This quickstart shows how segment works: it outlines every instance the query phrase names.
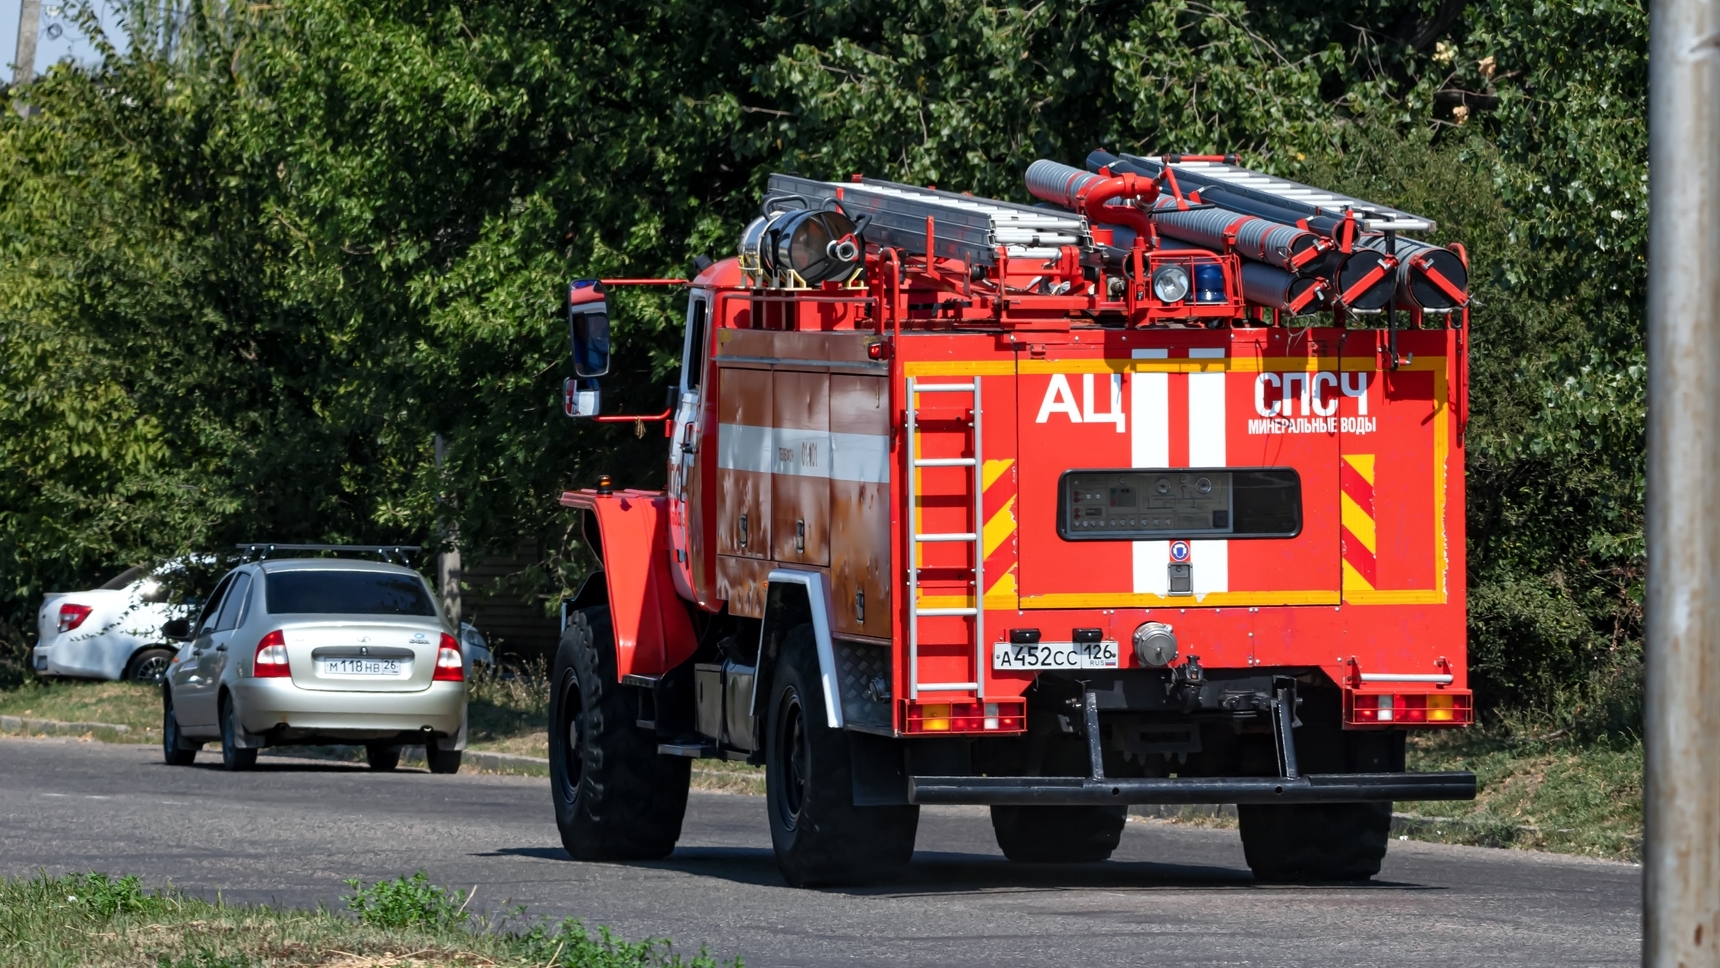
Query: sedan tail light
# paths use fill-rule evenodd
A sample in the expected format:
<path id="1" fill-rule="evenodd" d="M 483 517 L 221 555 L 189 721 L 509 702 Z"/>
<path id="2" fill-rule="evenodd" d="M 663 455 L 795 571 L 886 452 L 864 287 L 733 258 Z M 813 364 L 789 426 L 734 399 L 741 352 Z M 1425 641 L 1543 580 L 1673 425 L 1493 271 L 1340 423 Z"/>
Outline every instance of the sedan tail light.
<path id="1" fill-rule="evenodd" d="M 432 681 L 464 681 L 464 664 L 458 641 L 452 636 L 444 632 L 440 638 L 440 642 Z"/>
<path id="2" fill-rule="evenodd" d="M 275 630 L 264 636 L 260 641 L 256 649 L 253 666 L 253 677 L 290 677 L 290 666 L 283 631 Z"/>
<path id="3" fill-rule="evenodd" d="M 67 603 L 60 606 L 58 615 L 57 630 L 62 633 L 78 628 L 88 617 L 93 610 L 91 606 Z"/>

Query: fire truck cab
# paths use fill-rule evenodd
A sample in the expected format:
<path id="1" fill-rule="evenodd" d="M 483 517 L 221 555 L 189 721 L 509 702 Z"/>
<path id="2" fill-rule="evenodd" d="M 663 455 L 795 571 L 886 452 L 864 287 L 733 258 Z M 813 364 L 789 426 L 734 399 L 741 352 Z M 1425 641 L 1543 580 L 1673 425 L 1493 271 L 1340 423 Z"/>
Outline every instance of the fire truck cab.
<path id="1" fill-rule="evenodd" d="M 554 666 L 550 730 L 553 797 L 564 845 L 578 859 L 635 859 L 668 855 L 679 835 L 693 759 L 717 757 L 764 765 L 772 840 L 783 876 L 796 886 L 890 878 L 910 860 L 920 804 L 988 804 L 1000 849 L 1015 862 L 1093 862 L 1111 855 L 1131 804 L 1236 804 L 1247 861 L 1260 879 L 1365 880 L 1380 869 L 1394 800 L 1472 799 L 1472 773 L 1405 773 L 1406 730 L 1463 726 L 1474 716 L 1465 665 L 1463 429 L 1466 418 L 1467 262 L 1463 252 L 1410 239 L 1433 223 L 1409 213 L 1246 170 L 1232 156 L 1092 154 L 1085 169 L 1039 160 L 1026 173 L 1033 206 L 857 177 L 840 183 L 776 174 L 734 257 L 701 261 L 689 289 L 682 369 L 665 415 L 603 415 L 600 382 L 608 367 L 609 283 L 579 280 L 567 299 L 575 372 L 565 391 L 569 416 L 665 421 L 669 457 L 664 491 L 600 486 L 565 494 L 603 563 L 574 599 Z"/>

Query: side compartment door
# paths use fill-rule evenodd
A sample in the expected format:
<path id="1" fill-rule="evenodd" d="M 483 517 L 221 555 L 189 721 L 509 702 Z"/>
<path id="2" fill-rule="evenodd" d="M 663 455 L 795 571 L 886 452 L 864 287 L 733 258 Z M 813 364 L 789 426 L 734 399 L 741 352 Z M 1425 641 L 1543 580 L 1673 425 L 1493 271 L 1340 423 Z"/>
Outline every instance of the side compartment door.
<path id="1" fill-rule="evenodd" d="M 892 630 L 890 494 L 891 432 L 888 377 L 834 374 L 830 375 L 830 487 L 832 622 L 838 632 L 888 638 Z"/>
<path id="2" fill-rule="evenodd" d="M 831 456 L 830 374 L 779 369 L 773 373 L 772 468 L 771 512 L 772 558 L 780 562 L 824 567 L 830 564 Z"/>

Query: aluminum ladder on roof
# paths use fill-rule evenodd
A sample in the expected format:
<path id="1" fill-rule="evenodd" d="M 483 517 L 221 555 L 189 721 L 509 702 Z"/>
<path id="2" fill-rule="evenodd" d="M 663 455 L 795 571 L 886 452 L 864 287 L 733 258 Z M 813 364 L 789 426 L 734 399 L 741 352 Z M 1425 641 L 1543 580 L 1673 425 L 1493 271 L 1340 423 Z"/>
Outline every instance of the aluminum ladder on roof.
<path id="1" fill-rule="evenodd" d="M 921 691 L 973 691 L 977 700 L 984 700 L 984 546 L 981 378 L 975 373 L 968 382 L 920 384 L 914 376 L 906 379 L 906 448 L 909 471 L 907 487 L 907 524 L 909 543 L 908 582 L 909 700 L 917 700 Z M 919 682 L 920 618 L 945 616 L 972 617 L 973 625 L 974 682 Z M 972 402 L 973 454 L 969 457 L 920 458 L 917 419 L 920 393 L 971 393 Z M 973 532 L 923 533 L 919 531 L 919 469 L 937 467 L 971 467 Z M 921 545 L 929 543 L 967 543 L 973 550 L 973 605 L 969 607 L 920 608 L 918 578 Z"/>

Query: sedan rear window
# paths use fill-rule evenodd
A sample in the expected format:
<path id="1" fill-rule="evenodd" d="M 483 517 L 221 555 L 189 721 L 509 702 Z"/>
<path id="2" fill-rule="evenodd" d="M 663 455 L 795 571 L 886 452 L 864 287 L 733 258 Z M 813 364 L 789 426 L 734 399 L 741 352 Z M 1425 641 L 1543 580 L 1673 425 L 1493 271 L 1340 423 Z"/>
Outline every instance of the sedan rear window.
<path id="1" fill-rule="evenodd" d="M 306 570 L 269 573 L 266 578 L 267 611 L 272 614 L 338 614 L 435 616 L 435 607 L 422 581 L 414 576 L 361 571 Z"/>

